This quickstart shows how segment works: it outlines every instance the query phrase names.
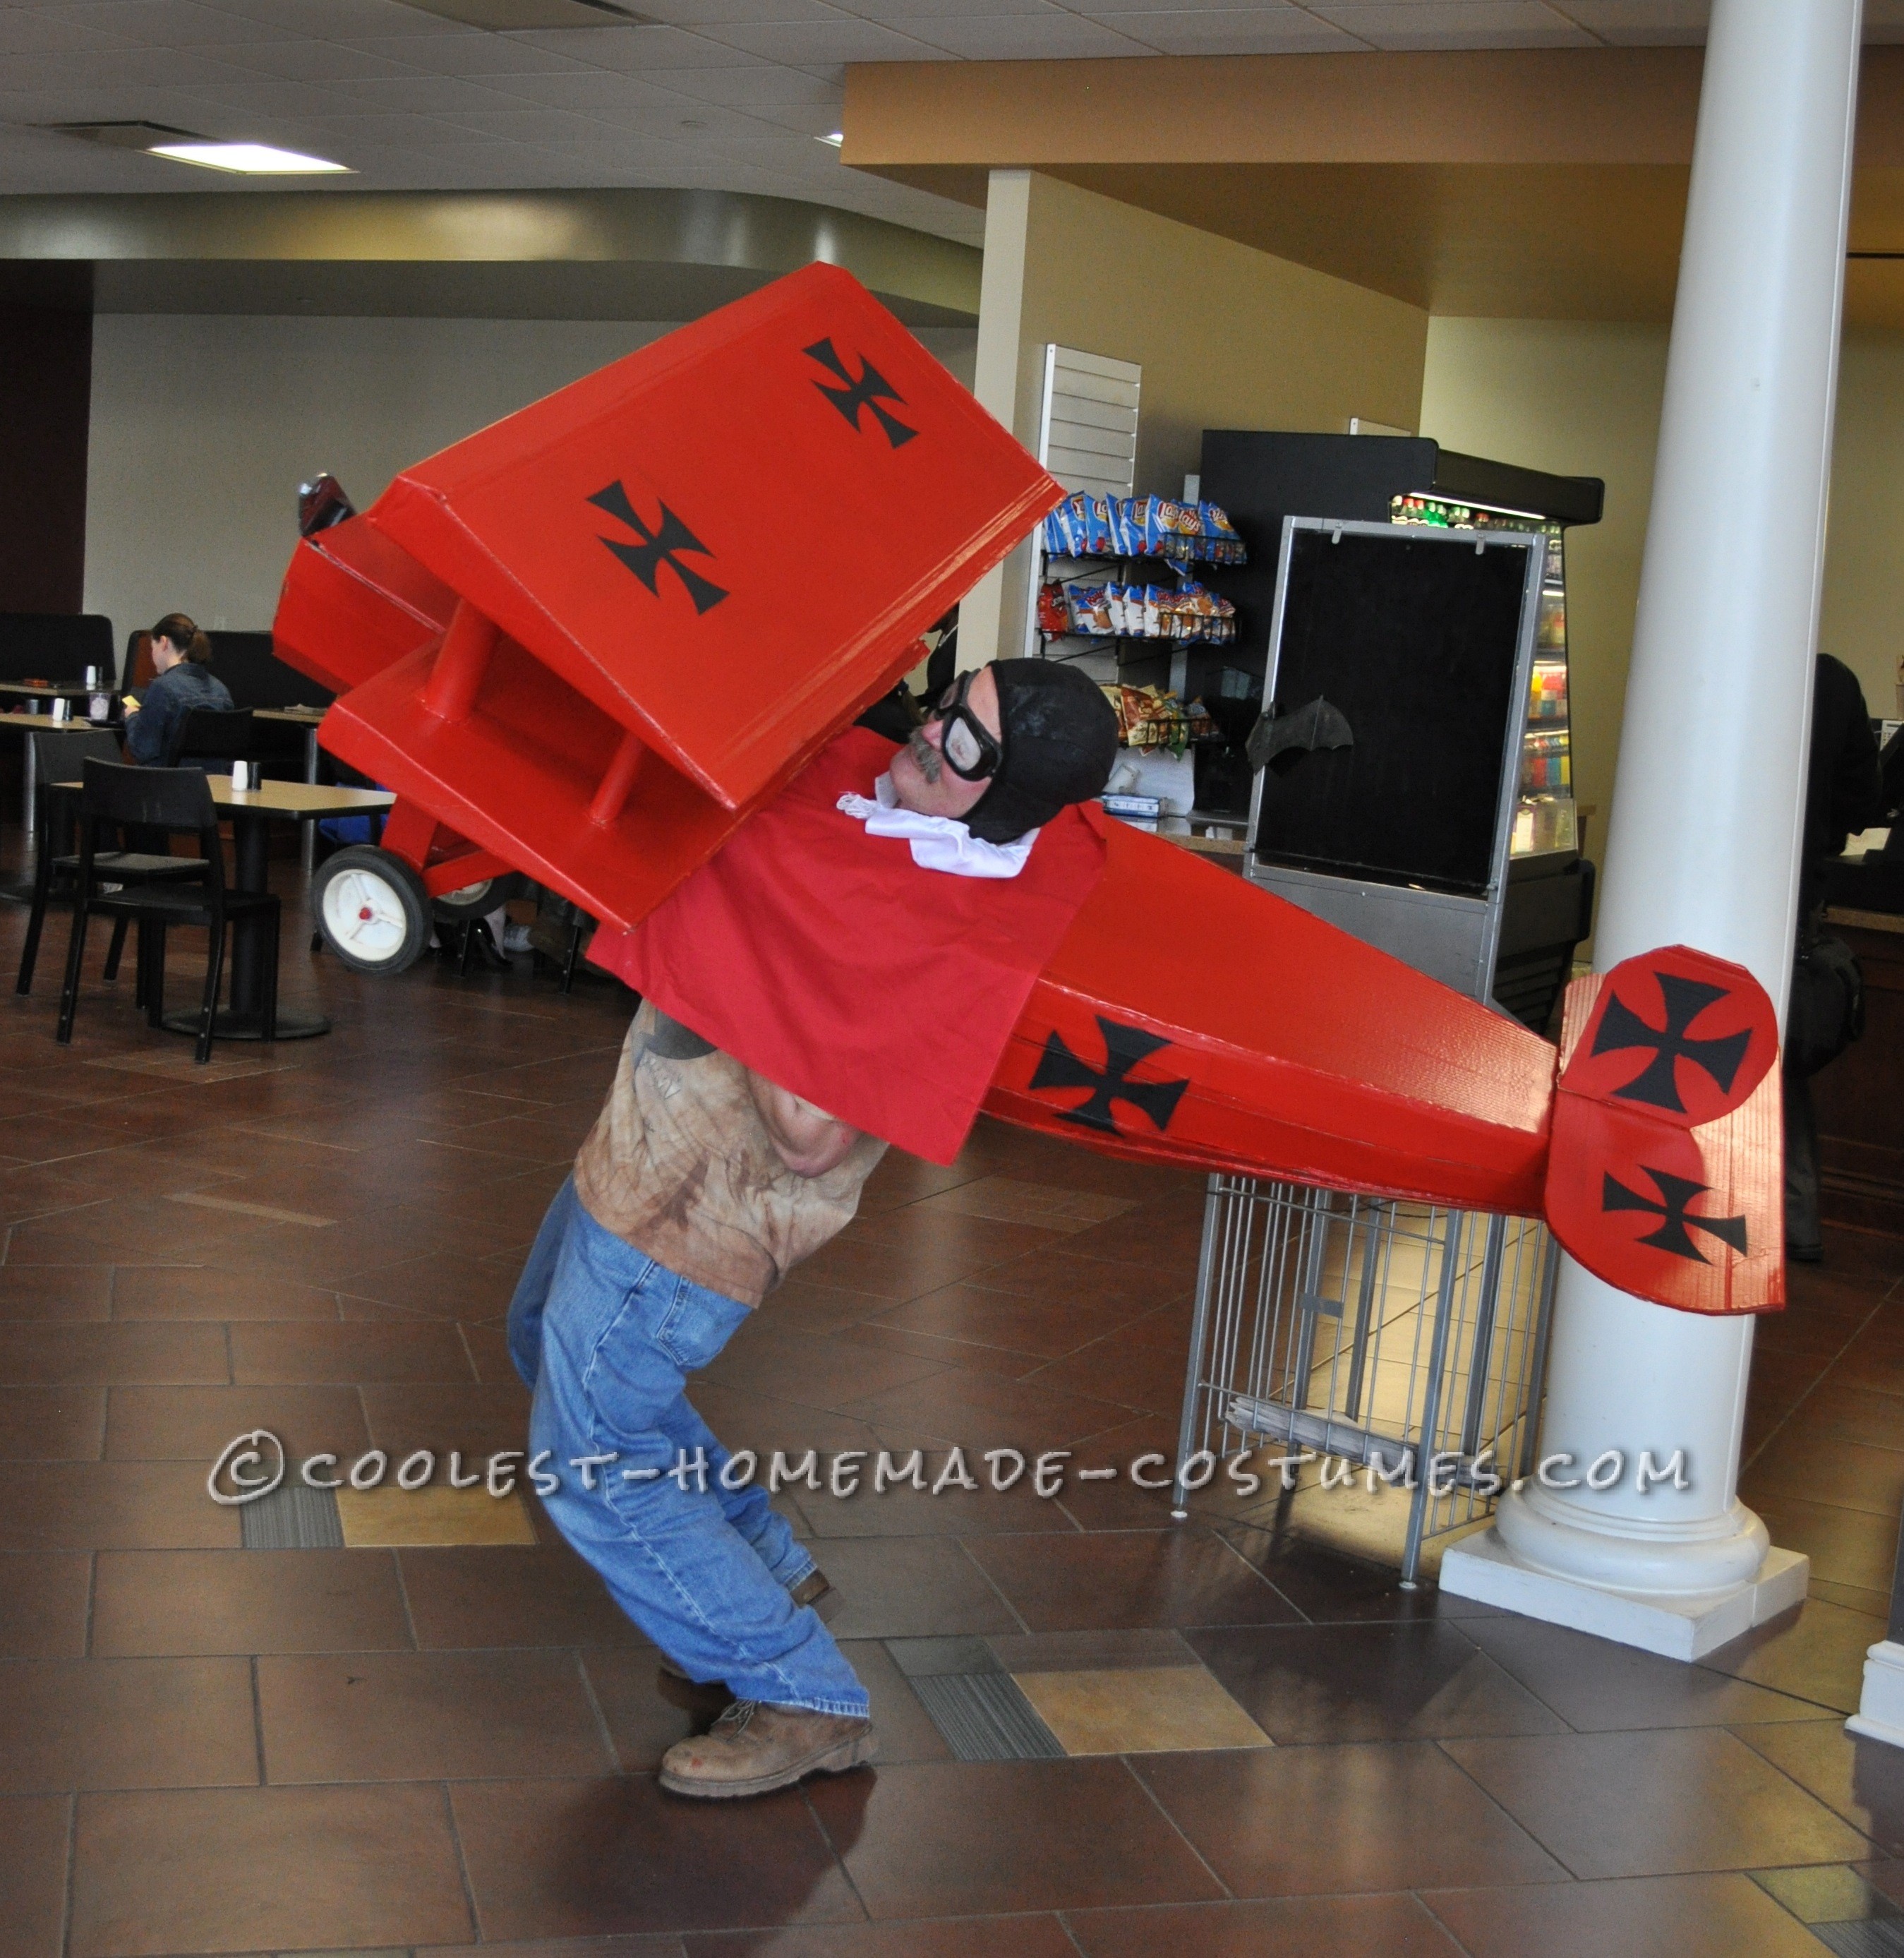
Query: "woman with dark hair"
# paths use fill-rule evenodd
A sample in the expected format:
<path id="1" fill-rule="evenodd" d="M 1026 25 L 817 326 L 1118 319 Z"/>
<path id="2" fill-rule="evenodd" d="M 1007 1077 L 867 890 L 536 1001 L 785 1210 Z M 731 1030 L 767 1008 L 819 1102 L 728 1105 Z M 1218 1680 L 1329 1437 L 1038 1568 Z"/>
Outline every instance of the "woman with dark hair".
<path id="1" fill-rule="evenodd" d="M 235 705 L 227 689 L 208 669 L 212 651 L 208 637 L 185 614 L 167 614 L 150 630 L 150 648 L 156 677 L 141 701 L 128 707 L 125 746 L 133 761 L 145 765 L 169 765 L 188 714 L 198 706 L 230 711 Z"/>

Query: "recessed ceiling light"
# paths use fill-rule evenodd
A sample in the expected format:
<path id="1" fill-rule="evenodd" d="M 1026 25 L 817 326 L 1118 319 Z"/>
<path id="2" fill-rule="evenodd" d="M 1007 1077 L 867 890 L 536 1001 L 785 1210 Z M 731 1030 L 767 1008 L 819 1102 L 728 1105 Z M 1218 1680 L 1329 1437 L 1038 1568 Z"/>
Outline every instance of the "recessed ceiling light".
<path id="1" fill-rule="evenodd" d="M 150 145 L 150 154 L 174 160 L 230 173 L 260 175 L 294 175 L 350 173 L 350 166 L 328 160 L 256 143 L 202 141 L 166 141 Z"/>
<path id="2" fill-rule="evenodd" d="M 657 24 L 648 17 L 608 0 L 406 0 L 404 3 L 442 17 L 491 32 L 509 32 Z"/>
<path id="3" fill-rule="evenodd" d="M 843 144 L 844 139 L 843 132 L 834 132 L 817 136 L 815 139 L 822 143 L 837 148 Z"/>

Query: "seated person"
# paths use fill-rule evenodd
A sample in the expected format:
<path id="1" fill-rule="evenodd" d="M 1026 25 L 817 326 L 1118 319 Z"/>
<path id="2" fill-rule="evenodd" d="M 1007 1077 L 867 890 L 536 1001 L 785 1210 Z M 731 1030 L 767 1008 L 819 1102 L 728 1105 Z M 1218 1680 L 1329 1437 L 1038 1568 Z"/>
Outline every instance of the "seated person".
<path id="1" fill-rule="evenodd" d="M 161 619 L 150 632 L 150 646 L 156 677 L 139 701 L 128 706 L 125 745 L 131 759 L 140 765 L 173 766 L 188 714 L 195 707 L 230 711 L 235 704 L 227 687 L 208 670 L 212 651 L 208 638 L 187 616 L 176 612 Z"/>

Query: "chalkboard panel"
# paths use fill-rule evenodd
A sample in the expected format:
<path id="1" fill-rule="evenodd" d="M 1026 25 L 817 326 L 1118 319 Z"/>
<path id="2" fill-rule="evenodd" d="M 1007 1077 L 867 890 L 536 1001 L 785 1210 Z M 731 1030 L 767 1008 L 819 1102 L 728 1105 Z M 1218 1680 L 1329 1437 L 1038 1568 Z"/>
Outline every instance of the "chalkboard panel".
<path id="1" fill-rule="evenodd" d="M 1279 645 L 1272 648 L 1274 699 L 1278 716 L 1294 715 L 1320 696 L 1346 718 L 1352 746 L 1285 749 L 1264 768 L 1256 848 L 1259 858 L 1294 867 L 1467 895 L 1485 893 L 1494 874 L 1510 718 L 1519 723 L 1516 666 L 1529 562 L 1526 545 L 1496 540 L 1478 552 L 1473 535 L 1400 527 L 1374 531 L 1293 529 Z"/>

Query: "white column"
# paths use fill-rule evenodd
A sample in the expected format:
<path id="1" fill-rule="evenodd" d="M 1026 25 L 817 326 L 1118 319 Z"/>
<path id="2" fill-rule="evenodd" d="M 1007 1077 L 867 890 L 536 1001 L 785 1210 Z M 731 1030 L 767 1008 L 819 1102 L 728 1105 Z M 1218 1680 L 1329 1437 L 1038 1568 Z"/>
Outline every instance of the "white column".
<path id="1" fill-rule="evenodd" d="M 990 173 L 974 390 L 978 401 L 1009 429 L 1015 432 L 1021 367 L 1022 319 L 1028 243 L 1031 172 L 994 168 Z M 961 668 L 977 668 L 999 657 L 1017 657 L 1022 652 L 1015 621 L 1003 616 L 1008 559 L 983 578 L 960 604 L 958 661 Z"/>
<path id="2" fill-rule="evenodd" d="M 1811 686 L 1821 581 L 1861 10 L 1860 0 L 1715 0 L 1710 26 L 1596 946 L 1598 967 L 1678 941 L 1743 964 L 1782 1003 L 1790 972 Z M 1806 1560 L 1769 1548 L 1766 1526 L 1736 1499 L 1736 1481 L 1753 1329 L 1748 1320 L 1706 1320 L 1637 1301 L 1565 1263 L 1554 1323 L 1541 1454 L 1573 1456 L 1572 1475 L 1617 1449 L 1626 1472 L 1604 1493 L 1530 1484 L 1503 1498 L 1494 1530 L 1444 1559 L 1443 1588 L 1655 1650 L 1694 1658 L 1803 1598 Z M 1642 1448 L 1662 1462 L 1683 1449 L 1690 1486 L 1636 1491 L 1633 1467 Z"/>

